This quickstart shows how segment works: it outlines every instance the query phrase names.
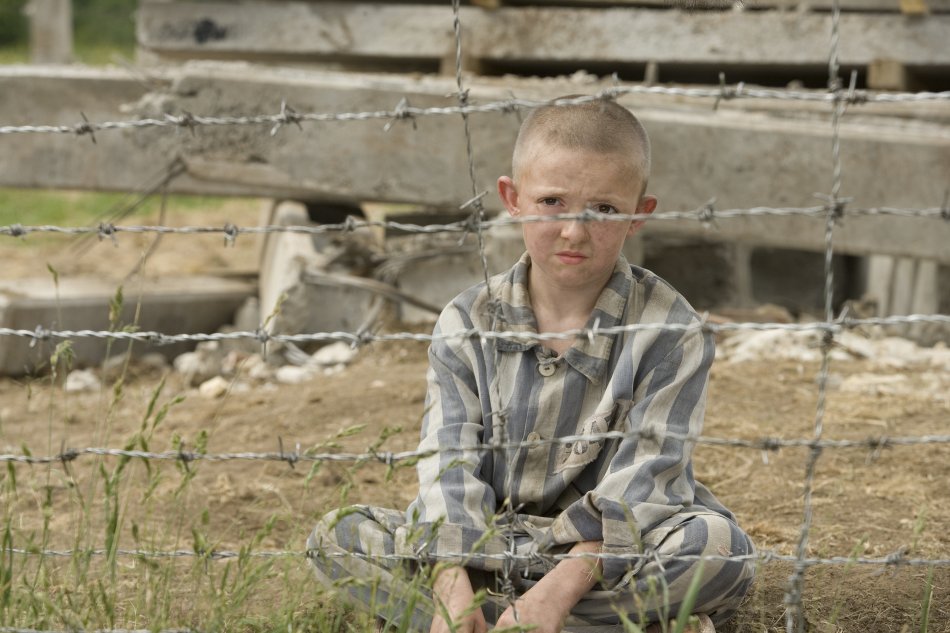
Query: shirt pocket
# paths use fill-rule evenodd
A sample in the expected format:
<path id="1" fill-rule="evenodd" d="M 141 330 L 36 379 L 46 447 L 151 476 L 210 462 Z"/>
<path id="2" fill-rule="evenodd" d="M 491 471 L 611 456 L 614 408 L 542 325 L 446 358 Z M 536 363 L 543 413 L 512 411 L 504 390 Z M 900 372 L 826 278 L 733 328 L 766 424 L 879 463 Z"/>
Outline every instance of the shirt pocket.
<path id="1" fill-rule="evenodd" d="M 555 463 L 554 473 L 558 474 L 581 469 L 595 460 L 599 455 L 604 445 L 605 439 L 582 439 L 560 446 Z M 605 434 L 609 431 L 618 427 L 618 423 L 624 419 L 633 404 L 628 401 L 617 401 L 608 410 L 597 413 L 585 420 L 576 434 L 585 436 Z"/>

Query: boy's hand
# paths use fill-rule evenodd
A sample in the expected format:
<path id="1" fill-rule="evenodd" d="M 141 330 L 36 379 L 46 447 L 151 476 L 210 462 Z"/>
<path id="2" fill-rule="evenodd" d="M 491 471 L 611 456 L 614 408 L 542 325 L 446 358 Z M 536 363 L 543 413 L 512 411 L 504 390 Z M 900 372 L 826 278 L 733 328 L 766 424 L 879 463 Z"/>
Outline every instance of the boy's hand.
<path id="1" fill-rule="evenodd" d="M 441 570 L 433 583 L 433 597 L 436 609 L 429 633 L 487 633 L 488 628 L 481 607 L 473 605 L 475 594 L 467 572 L 463 567 L 455 566 Z M 445 619 L 451 620 L 451 625 Z"/>
<path id="2" fill-rule="evenodd" d="M 577 603 L 598 581 L 602 567 L 600 559 L 579 557 L 564 559 L 559 563 L 511 606 L 503 612 L 495 626 L 496 630 L 520 626 L 535 633 L 560 633 L 564 621 Z M 571 550 L 572 554 L 594 553 L 601 551 L 602 542 L 589 541 L 576 544 Z M 514 615 L 517 608 L 517 621 Z"/>
<path id="3" fill-rule="evenodd" d="M 525 630 L 534 633 L 560 633 L 565 619 L 574 603 L 565 605 L 564 601 L 555 596 L 542 594 L 535 591 L 537 585 L 515 601 L 514 607 L 510 606 L 503 612 L 495 626 L 495 630 L 509 629 L 513 631 Z M 518 616 L 516 621 L 514 612 L 516 608 Z"/>

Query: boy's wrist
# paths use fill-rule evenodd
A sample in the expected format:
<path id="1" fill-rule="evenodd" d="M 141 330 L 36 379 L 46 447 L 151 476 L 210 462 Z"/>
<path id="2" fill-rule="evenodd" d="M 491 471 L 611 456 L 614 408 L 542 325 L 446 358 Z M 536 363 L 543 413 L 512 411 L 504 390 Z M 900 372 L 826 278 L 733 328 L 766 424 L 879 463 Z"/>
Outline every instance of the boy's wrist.
<path id="1" fill-rule="evenodd" d="M 547 585 L 546 590 L 557 594 L 568 607 L 568 611 L 588 592 L 595 586 L 602 576 L 602 559 L 591 556 L 579 556 L 563 559 L 538 583 Z M 599 554 L 602 550 L 603 543 L 599 541 L 578 542 L 569 552 L 575 555 L 592 554 Z"/>
<path id="2" fill-rule="evenodd" d="M 464 600 L 470 602 L 474 592 L 466 569 L 459 565 L 448 565 L 435 570 L 432 582 L 432 593 L 435 600 L 451 610 L 461 605 L 455 604 L 460 596 Z"/>

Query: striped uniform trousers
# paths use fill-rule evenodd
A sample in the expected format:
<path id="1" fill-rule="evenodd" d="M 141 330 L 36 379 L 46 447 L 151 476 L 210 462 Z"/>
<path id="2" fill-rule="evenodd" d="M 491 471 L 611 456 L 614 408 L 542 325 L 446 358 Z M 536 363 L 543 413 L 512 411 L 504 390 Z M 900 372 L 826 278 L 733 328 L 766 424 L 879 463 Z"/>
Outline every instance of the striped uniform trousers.
<path id="1" fill-rule="evenodd" d="M 717 626 L 732 617 L 752 584 L 755 566 L 748 555 L 755 553 L 751 541 L 734 522 L 714 512 L 693 512 L 675 516 L 642 536 L 643 551 L 652 556 L 637 559 L 615 588 L 595 588 L 579 601 L 565 623 L 565 632 L 621 631 L 622 616 L 641 626 L 675 617 L 696 575 L 700 575 L 693 613 L 707 613 Z M 397 533 L 407 528 L 404 512 L 368 506 L 353 506 L 329 513 L 320 520 L 308 539 L 308 557 L 318 579 L 326 586 L 336 588 L 356 606 L 396 626 L 408 620 L 408 630 L 428 632 L 434 611 L 429 582 L 431 566 L 424 561 L 397 560 Z M 493 624 L 508 605 L 500 573 L 476 569 L 477 558 L 467 567 L 475 590 L 487 589 L 486 599 L 481 607 L 489 624 Z M 544 572 L 528 569 L 510 575 L 511 584 L 519 595 L 527 591 Z M 525 533 L 514 533 L 517 554 L 533 553 L 534 539 Z M 670 559 L 670 556 L 714 556 L 706 561 Z M 723 557 L 747 557 L 739 560 L 727 560 Z M 567 547 L 550 553 L 566 553 Z"/>

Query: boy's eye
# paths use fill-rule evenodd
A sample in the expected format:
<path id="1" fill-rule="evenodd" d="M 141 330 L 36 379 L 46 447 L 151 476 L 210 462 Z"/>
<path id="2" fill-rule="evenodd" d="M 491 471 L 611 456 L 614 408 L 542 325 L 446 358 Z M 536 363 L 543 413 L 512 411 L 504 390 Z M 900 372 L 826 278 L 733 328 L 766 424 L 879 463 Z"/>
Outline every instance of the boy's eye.
<path id="1" fill-rule="evenodd" d="M 546 206 L 555 206 L 559 203 L 559 199 L 554 197 L 547 197 L 543 198 L 539 201 L 541 205 Z"/>
<path id="2" fill-rule="evenodd" d="M 594 209 L 599 213 L 606 214 L 614 214 L 618 212 L 614 206 L 607 204 L 600 204 L 594 205 Z"/>

